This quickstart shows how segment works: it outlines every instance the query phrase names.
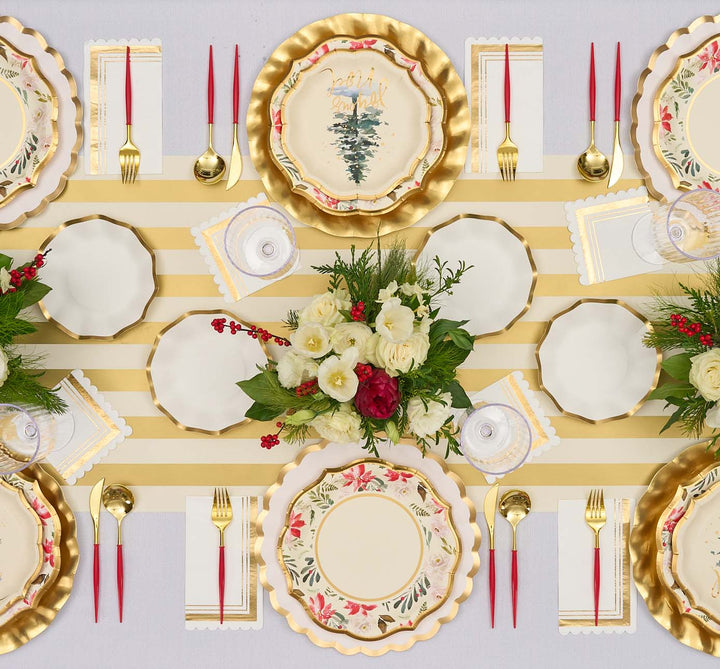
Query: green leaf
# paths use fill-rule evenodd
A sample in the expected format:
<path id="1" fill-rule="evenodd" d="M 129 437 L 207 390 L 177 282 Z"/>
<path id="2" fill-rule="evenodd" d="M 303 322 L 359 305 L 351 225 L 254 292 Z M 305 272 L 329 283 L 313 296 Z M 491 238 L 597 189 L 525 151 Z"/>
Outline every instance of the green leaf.
<path id="1" fill-rule="evenodd" d="M 4 268 L 9 271 L 12 266 L 13 262 L 13 258 L 4 254 L 0 253 L 0 268 Z"/>
<path id="2" fill-rule="evenodd" d="M 457 380 L 455 380 L 449 384 L 448 389 L 452 397 L 452 407 L 457 408 L 468 408 L 472 406 L 472 404 L 468 396 L 465 391 Z"/>
<path id="3" fill-rule="evenodd" d="M 260 421 L 269 421 L 281 415 L 285 411 L 281 408 L 264 405 L 257 402 L 253 403 L 246 413 L 246 417 Z"/>
<path id="4" fill-rule="evenodd" d="M 467 320 L 461 321 L 454 321 L 447 319 L 438 319 L 431 324 L 429 332 L 429 338 L 431 347 L 437 343 L 443 341 L 449 332 L 460 328 L 468 322 Z"/>
<path id="5" fill-rule="evenodd" d="M 312 420 L 317 414 L 313 411 L 305 409 L 294 412 L 292 415 L 287 416 L 285 420 L 286 424 L 295 426 L 305 424 Z"/>
<path id="6" fill-rule="evenodd" d="M 23 301 L 22 308 L 26 308 L 38 302 L 46 295 L 50 292 L 51 288 L 48 286 L 37 281 L 25 281 L 18 292 L 23 296 Z"/>
<path id="7" fill-rule="evenodd" d="M 465 330 L 459 328 L 448 331 L 448 333 L 451 340 L 458 348 L 472 351 L 474 344 L 474 338 Z"/>
<path id="8" fill-rule="evenodd" d="M 400 434 L 396 425 L 393 421 L 388 420 L 385 424 L 385 430 L 388 437 L 394 444 L 398 443 L 400 439 Z"/>
<path id="9" fill-rule="evenodd" d="M 20 319 L 14 319 L 6 323 L 0 322 L 0 346 L 8 346 L 13 343 L 14 337 L 30 334 L 36 331 L 36 327 L 33 323 Z"/>
<path id="10" fill-rule="evenodd" d="M 678 382 L 671 382 L 662 385 L 651 392 L 648 396 L 648 400 L 666 400 L 669 398 L 682 398 L 690 393 L 695 394 L 696 390 L 695 387 L 688 383 Z"/>
<path id="11" fill-rule="evenodd" d="M 14 293 L 6 293 L 0 297 L 0 323 L 3 323 L 11 321 L 17 317 L 23 306 L 23 296 L 19 291 Z"/>
<path id="12" fill-rule="evenodd" d="M 683 410 L 682 406 L 674 412 L 665 424 L 660 431 L 661 434 L 671 427 L 672 425 L 680 420 Z"/>
<path id="13" fill-rule="evenodd" d="M 675 379 L 682 381 L 688 381 L 691 364 L 691 358 L 690 354 L 684 353 L 669 357 L 662 362 L 662 369 Z"/>

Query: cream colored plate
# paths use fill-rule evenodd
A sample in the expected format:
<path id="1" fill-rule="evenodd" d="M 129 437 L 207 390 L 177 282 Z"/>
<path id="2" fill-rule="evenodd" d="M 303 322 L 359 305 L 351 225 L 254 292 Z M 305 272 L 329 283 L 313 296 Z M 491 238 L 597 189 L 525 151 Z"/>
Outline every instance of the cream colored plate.
<path id="1" fill-rule="evenodd" d="M 244 422 L 246 412 L 254 402 L 237 386 L 237 382 L 250 378 L 258 373 L 258 365 L 263 366 L 268 362 L 263 348 L 258 341 L 241 332 L 233 336 L 227 330 L 221 334 L 211 328 L 212 319 L 219 317 L 238 320 L 232 313 L 220 311 L 196 311 L 185 314 L 161 331 L 157 337 L 147 364 L 147 373 L 155 403 L 179 428 L 213 434 L 218 434 Z"/>
<path id="2" fill-rule="evenodd" d="M 32 510 L 21 489 L 12 486 L 0 477 L 0 614 L 14 605 L 17 600 L 22 599 L 43 565 L 42 528 L 38 515 Z"/>
<path id="3" fill-rule="evenodd" d="M 580 300 L 571 307 L 553 317 L 536 350 L 541 386 L 563 413 L 592 422 L 597 422 L 629 416 L 639 408 L 656 385 L 660 370 L 661 355 L 657 350 L 644 347 L 643 340 L 650 326 L 642 316 L 618 300 Z"/>
<path id="4" fill-rule="evenodd" d="M 256 552 L 262 559 L 261 576 L 274 608 L 285 615 L 292 628 L 307 635 L 317 646 L 332 647 L 344 654 L 380 655 L 390 650 L 404 650 L 417 641 L 434 636 L 441 624 L 453 618 L 460 602 L 468 596 L 478 564 L 479 529 L 474 521 L 474 511 L 458 478 L 448 472 L 443 462 L 430 454 L 424 458 L 416 446 L 379 444 L 379 458 L 371 458 L 359 444 L 321 444 L 305 449 L 266 494 L 264 510 L 258 521 L 261 530 Z"/>
<path id="5" fill-rule="evenodd" d="M 442 298 L 440 315 L 444 318 L 469 321 L 465 327 L 472 334 L 479 336 L 494 334 L 507 330 L 527 311 L 531 303 L 537 278 L 536 267 L 530 250 L 524 238 L 500 219 L 472 214 L 462 214 L 429 231 L 416 256 L 415 264 L 433 267 L 433 259 L 437 256 L 455 270 L 460 260 L 473 267 L 465 273 L 459 285 L 453 288 L 453 294 Z"/>
<path id="6" fill-rule="evenodd" d="M 47 319 L 75 338 L 113 338 L 142 321 L 152 299 L 158 290 L 154 254 L 133 227 L 106 217 L 96 215 L 65 223 L 42 244 L 41 251 L 50 250 L 43 272 L 43 281 L 54 289 L 40 302 L 40 307 Z"/>

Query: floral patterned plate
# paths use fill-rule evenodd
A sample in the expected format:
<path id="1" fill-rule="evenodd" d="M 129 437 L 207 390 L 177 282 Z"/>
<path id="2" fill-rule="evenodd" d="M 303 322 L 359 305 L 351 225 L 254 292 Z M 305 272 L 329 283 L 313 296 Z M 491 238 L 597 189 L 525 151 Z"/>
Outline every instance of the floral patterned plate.
<path id="1" fill-rule="evenodd" d="M 660 88 L 654 107 L 654 128 L 653 143 L 657 157 L 667 168 L 675 187 L 681 190 L 689 190 L 700 187 L 715 188 L 720 184 L 720 136 L 717 132 L 717 110 L 720 105 L 720 50 L 719 37 L 715 35 L 693 51 L 678 58 L 675 68 Z"/>
<path id="2" fill-rule="evenodd" d="M 16 474 L 0 478 L 0 626 L 25 609 L 32 607 L 36 599 L 53 581 L 59 567 L 59 549 L 56 544 L 60 534 L 59 518 L 43 495 L 37 483 L 25 480 Z"/>
<path id="3" fill-rule="evenodd" d="M 58 106 L 55 92 L 38 68 L 35 58 L 21 51 L 0 36 L 0 117 L 2 124 L 0 135 L 0 207 L 4 206 L 9 200 L 23 189 L 35 186 L 41 169 L 57 149 L 57 126 Z"/>
<path id="4" fill-rule="evenodd" d="M 394 44 L 377 36 L 362 39 L 338 38 L 326 41 L 305 57 L 294 62 L 288 75 L 270 99 L 273 128 L 271 135 L 271 155 L 290 182 L 294 191 L 303 195 L 320 207 L 332 212 L 379 212 L 394 208 L 402 198 L 421 188 L 425 177 L 440 156 L 444 145 L 444 104 L 439 91 L 424 73 L 421 63 L 408 57 Z"/>
<path id="5" fill-rule="evenodd" d="M 459 481 L 448 472 L 442 462 L 410 445 L 380 446 L 379 457 L 368 457 L 360 445 L 331 444 L 306 448 L 266 496 L 265 509 L 259 520 L 261 543 L 255 548 L 262 562 L 261 576 L 275 608 L 286 615 L 293 629 L 306 633 L 317 645 L 337 648 L 341 653 L 379 655 L 391 649 L 402 650 L 435 634 L 441 623 L 453 617 L 460 602 L 470 593 L 472 575 L 477 570 L 479 533 L 472 508 Z"/>

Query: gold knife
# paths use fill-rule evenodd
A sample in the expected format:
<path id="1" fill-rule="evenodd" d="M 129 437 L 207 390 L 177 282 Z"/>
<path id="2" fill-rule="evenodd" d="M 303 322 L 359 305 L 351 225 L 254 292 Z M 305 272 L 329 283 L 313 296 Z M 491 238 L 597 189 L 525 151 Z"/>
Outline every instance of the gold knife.
<path id="1" fill-rule="evenodd" d="M 494 545 L 494 524 L 499 488 L 499 483 L 495 483 L 490 489 L 486 495 L 484 502 L 484 514 L 488 528 L 489 538 L 489 583 L 491 618 L 491 627 L 494 628 L 495 610 L 495 565 L 494 554 L 495 550 Z"/>
<path id="2" fill-rule="evenodd" d="M 238 48 L 237 43 L 235 46 L 235 57 L 233 87 L 233 144 L 230 163 L 230 167 L 226 186 L 226 190 L 231 189 L 238 181 L 242 172 L 242 159 L 238 139 L 239 96 Z"/>
<path id="3" fill-rule="evenodd" d="M 621 71 L 620 48 L 620 44 L 618 41 L 616 56 L 615 87 L 615 114 L 614 137 L 614 145 L 612 163 L 608 181 L 608 188 L 612 187 L 620 178 L 623 172 L 624 162 L 623 154 L 620 142 L 619 128 L 620 122 L 621 84 Z"/>
<path id="4" fill-rule="evenodd" d="M 101 502 L 105 479 L 101 478 L 93 487 L 90 493 L 89 505 L 94 527 L 94 550 L 93 573 L 94 599 L 94 606 L 95 622 L 98 622 L 99 587 L 100 575 L 99 550 L 99 526 Z"/>

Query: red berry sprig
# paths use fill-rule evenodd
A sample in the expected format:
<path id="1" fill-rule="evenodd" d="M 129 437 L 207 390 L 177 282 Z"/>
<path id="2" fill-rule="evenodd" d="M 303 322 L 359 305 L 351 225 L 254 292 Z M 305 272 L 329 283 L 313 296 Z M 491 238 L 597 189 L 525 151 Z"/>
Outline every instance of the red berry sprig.
<path id="1" fill-rule="evenodd" d="M 211 325 L 216 332 L 221 333 L 227 328 L 233 336 L 239 332 L 246 332 L 248 336 L 254 339 L 261 339 L 264 343 L 272 339 L 275 344 L 288 347 L 292 344 L 288 339 L 272 334 L 268 330 L 252 325 L 248 328 L 241 326 L 243 325 L 232 320 L 228 322 L 226 318 L 216 318 L 212 320 Z"/>
<path id="2" fill-rule="evenodd" d="M 17 291 L 25 282 L 34 280 L 37 276 L 37 270 L 44 266 L 45 262 L 45 257 L 49 251 L 44 254 L 37 254 L 31 262 L 16 269 L 10 270 L 10 286 L 6 292 L 13 293 Z"/>
<path id="3" fill-rule="evenodd" d="M 366 321 L 365 309 L 365 305 L 363 301 L 358 301 L 351 309 L 351 316 L 354 321 Z"/>
<path id="4" fill-rule="evenodd" d="M 317 379 L 312 379 L 296 387 L 295 391 L 297 397 L 303 397 L 309 395 L 315 395 L 318 391 L 318 384 Z"/>
<path id="5" fill-rule="evenodd" d="M 689 337 L 692 337 L 699 334 L 700 335 L 699 340 L 700 344 L 708 348 L 713 347 L 713 341 L 712 336 L 708 333 L 701 334 L 702 325 L 698 322 L 689 323 L 687 318 L 678 314 L 671 314 L 670 319 L 671 326 L 676 328 L 682 333 Z"/>
<path id="6" fill-rule="evenodd" d="M 372 375 L 373 367 L 367 364 L 358 363 L 355 367 L 354 371 L 358 378 L 359 382 L 363 382 Z"/>
<path id="7" fill-rule="evenodd" d="M 278 436 L 284 427 L 284 423 L 278 421 L 275 426 L 279 428 L 277 432 L 261 436 L 261 447 L 269 450 L 280 443 L 279 436 Z"/>

